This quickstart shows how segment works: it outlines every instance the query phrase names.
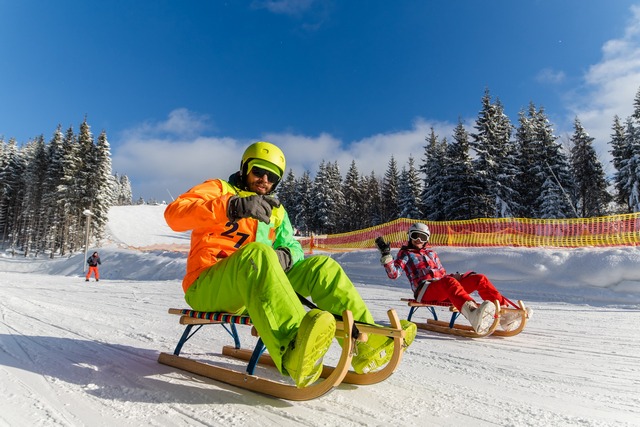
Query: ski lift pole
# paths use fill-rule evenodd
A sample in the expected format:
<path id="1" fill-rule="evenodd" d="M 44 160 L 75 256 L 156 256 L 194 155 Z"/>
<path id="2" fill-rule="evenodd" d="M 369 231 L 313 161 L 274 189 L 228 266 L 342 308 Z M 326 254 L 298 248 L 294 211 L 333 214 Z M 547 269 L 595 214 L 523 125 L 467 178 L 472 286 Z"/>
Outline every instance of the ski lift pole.
<path id="1" fill-rule="evenodd" d="M 86 261 L 88 253 L 88 249 L 90 229 L 91 217 L 93 216 L 92 212 L 88 209 L 84 209 L 83 214 L 87 217 L 86 220 L 85 238 L 84 253 L 84 257 L 82 261 L 83 263 L 83 273 L 86 272 Z"/>

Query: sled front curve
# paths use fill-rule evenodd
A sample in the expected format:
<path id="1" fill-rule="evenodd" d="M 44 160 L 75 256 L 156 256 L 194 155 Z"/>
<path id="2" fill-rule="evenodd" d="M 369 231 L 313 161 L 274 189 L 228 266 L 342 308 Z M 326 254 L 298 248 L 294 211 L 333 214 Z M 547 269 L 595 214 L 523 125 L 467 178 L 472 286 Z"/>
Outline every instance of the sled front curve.
<path id="1" fill-rule="evenodd" d="M 303 388 L 298 388 L 294 385 L 268 379 L 251 374 L 207 363 L 196 361 L 176 354 L 160 353 L 158 362 L 170 366 L 245 389 L 283 399 L 297 401 L 310 400 L 324 395 L 342 382 L 348 371 L 352 360 L 354 341 L 350 335 L 353 328 L 353 314 L 348 310 L 343 313 L 343 327 L 336 331 L 336 337 L 342 340 L 342 349 L 341 356 L 333 372 L 325 378 Z"/>
<path id="2" fill-rule="evenodd" d="M 399 318 L 395 310 L 392 309 L 387 312 L 391 326 L 386 327 L 356 323 L 356 327 L 361 335 L 366 334 L 366 335 L 373 334 L 388 336 L 394 340 L 394 352 L 389 362 L 382 368 L 376 371 L 363 374 L 359 374 L 353 371 L 349 370 L 342 381 L 344 383 L 359 385 L 369 385 L 378 383 L 385 380 L 394 373 L 401 361 L 405 346 L 404 345 L 405 332 L 402 328 Z M 234 348 L 226 345 L 223 349 L 223 354 L 240 359 L 249 361 L 252 356 L 252 352 L 247 349 Z M 326 378 L 330 377 L 340 365 L 339 363 L 336 367 L 324 366 L 321 377 Z M 268 355 L 262 355 L 257 363 L 274 366 L 274 363 Z M 338 328 L 341 328 L 339 321 Z"/>

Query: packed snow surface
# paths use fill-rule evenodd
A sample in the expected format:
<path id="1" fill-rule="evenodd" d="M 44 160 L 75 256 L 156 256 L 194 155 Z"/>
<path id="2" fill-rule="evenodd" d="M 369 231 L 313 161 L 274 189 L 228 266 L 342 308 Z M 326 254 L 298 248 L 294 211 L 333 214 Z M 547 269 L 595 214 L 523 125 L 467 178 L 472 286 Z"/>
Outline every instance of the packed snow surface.
<path id="1" fill-rule="evenodd" d="M 484 248 L 436 248 L 449 272 L 472 270 L 486 274 L 510 300 L 522 300 L 535 311 L 525 330 L 518 337 L 471 339 L 420 331 L 396 372 L 383 383 L 369 386 L 342 385 L 324 397 L 304 402 L 285 401 L 241 389 L 157 363 L 159 352 L 172 352 L 183 329 L 166 309 L 186 307 L 181 287 L 189 234 L 172 232 L 163 221 L 164 206 L 131 206 L 111 208 L 107 238 L 98 248 L 102 261 L 100 282 L 84 282 L 84 253 L 51 260 L 2 256 L 0 264 L 0 426 L 230 426 L 388 426 L 392 425 L 477 426 L 639 426 L 640 418 L 640 252 L 634 247 L 562 249 Z M 376 249 L 331 255 L 342 263 L 379 323 L 388 323 L 387 310 L 393 308 L 405 319 L 409 308 L 399 299 L 411 296 L 406 278 L 390 281 L 379 264 Z M 221 348 L 232 340 L 221 326 L 211 325 L 204 328 L 185 345 L 182 354 L 200 360 L 233 363 L 220 357 Z M 255 340 L 246 328 L 240 328 L 244 345 L 251 348 Z M 330 363 L 338 354 L 333 347 L 327 357 Z M 424 321 L 428 313 L 418 311 L 416 320 Z M 261 367 L 263 375 L 280 376 Z"/>

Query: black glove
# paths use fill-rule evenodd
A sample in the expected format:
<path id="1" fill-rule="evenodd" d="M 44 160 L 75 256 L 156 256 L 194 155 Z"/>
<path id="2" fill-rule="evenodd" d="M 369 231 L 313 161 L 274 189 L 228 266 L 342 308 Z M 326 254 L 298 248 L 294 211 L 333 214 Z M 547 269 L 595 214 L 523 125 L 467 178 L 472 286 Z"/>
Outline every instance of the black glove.
<path id="1" fill-rule="evenodd" d="M 380 262 L 383 266 L 390 263 L 393 262 L 393 258 L 391 255 L 390 245 L 386 242 L 384 240 L 382 236 L 380 236 L 375 239 L 375 242 L 381 254 Z"/>
<path id="2" fill-rule="evenodd" d="M 287 272 L 291 269 L 292 265 L 292 259 L 291 254 L 289 248 L 283 247 L 276 249 L 276 254 L 278 255 L 278 259 L 280 264 L 285 272 Z"/>
<path id="3" fill-rule="evenodd" d="M 390 249 L 390 245 L 386 242 L 385 241 L 382 236 L 380 236 L 375 239 L 375 242 L 379 250 L 383 256 L 388 255 L 391 253 Z"/>
<path id="4" fill-rule="evenodd" d="M 280 202 L 276 199 L 270 196 L 256 195 L 245 197 L 232 196 L 229 200 L 228 205 L 227 216 L 231 221 L 235 221 L 241 218 L 255 218 L 269 225 L 273 206 L 274 207 L 280 207 Z"/>

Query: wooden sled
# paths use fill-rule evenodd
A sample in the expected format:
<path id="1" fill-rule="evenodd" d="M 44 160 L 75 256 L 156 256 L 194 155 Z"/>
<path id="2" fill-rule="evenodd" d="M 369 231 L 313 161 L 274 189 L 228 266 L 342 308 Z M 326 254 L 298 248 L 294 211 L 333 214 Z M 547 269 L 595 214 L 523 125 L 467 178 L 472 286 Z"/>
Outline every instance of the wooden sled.
<path id="1" fill-rule="evenodd" d="M 158 362 L 242 388 L 283 399 L 299 401 L 317 398 L 330 391 L 344 381 L 355 384 L 371 384 L 384 380 L 394 372 L 401 359 L 405 333 L 394 310 L 388 312 L 392 324 L 389 328 L 358 324 L 354 326 L 353 314 L 349 311 L 345 311 L 341 320 L 336 321 L 336 338 L 341 341 L 341 356 L 335 367 L 325 366 L 321 375 L 322 379 L 304 388 L 298 388 L 294 385 L 253 375 L 258 363 L 274 365 L 270 357 L 263 353 L 266 348 L 259 337 L 253 351 L 241 348 L 240 341 L 236 326 L 237 324 L 252 326 L 250 318 L 246 316 L 223 313 L 199 312 L 187 309 L 169 309 L 169 314 L 180 314 L 180 323 L 186 326 L 173 354 L 160 353 Z M 248 361 L 245 372 L 193 360 L 180 355 L 183 345 L 203 326 L 209 324 L 221 324 L 234 339 L 234 346 L 224 346 L 221 354 Z M 349 371 L 355 346 L 356 340 L 366 340 L 368 333 L 382 334 L 394 339 L 394 353 L 389 363 L 378 371 L 361 375 Z"/>
<path id="2" fill-rule="evenodd" d="M 471 338 L 480 338 L 492 335 L 495 336 L 507 337 L 517 335 L 526 327 L 527 315 L 524 303 L 520 299 L 517 306 L 510 302 L 514 308 L 506 307 L 501 307 L 497 301 L 495 303 L 497 315 L 488 331 L 482 334 L 477 333 L 470 325 L 460 324 L 454 323 L 460 314 L 456 308 L 448 302 L 433 302 L 425 303 L 419 302 L 414 299 L 408 299 L 402 298 L 410 308 L 408 319 L 410 322 L 412 317 L 419 308 L 426 307 L 433 317 L 425 323 L 414 322 L 417 326 L 420 329 L 460 336 Z M 517 327 L 509 330 L 504 330 L 500 328 L 500 316 L 508 312 L 519 312 L 521 319 Z M 448 308 L 451 313 L 451 317 L 448 322 L 440 320 L 439 321 L 436 308 L 443 307 Z"/>

